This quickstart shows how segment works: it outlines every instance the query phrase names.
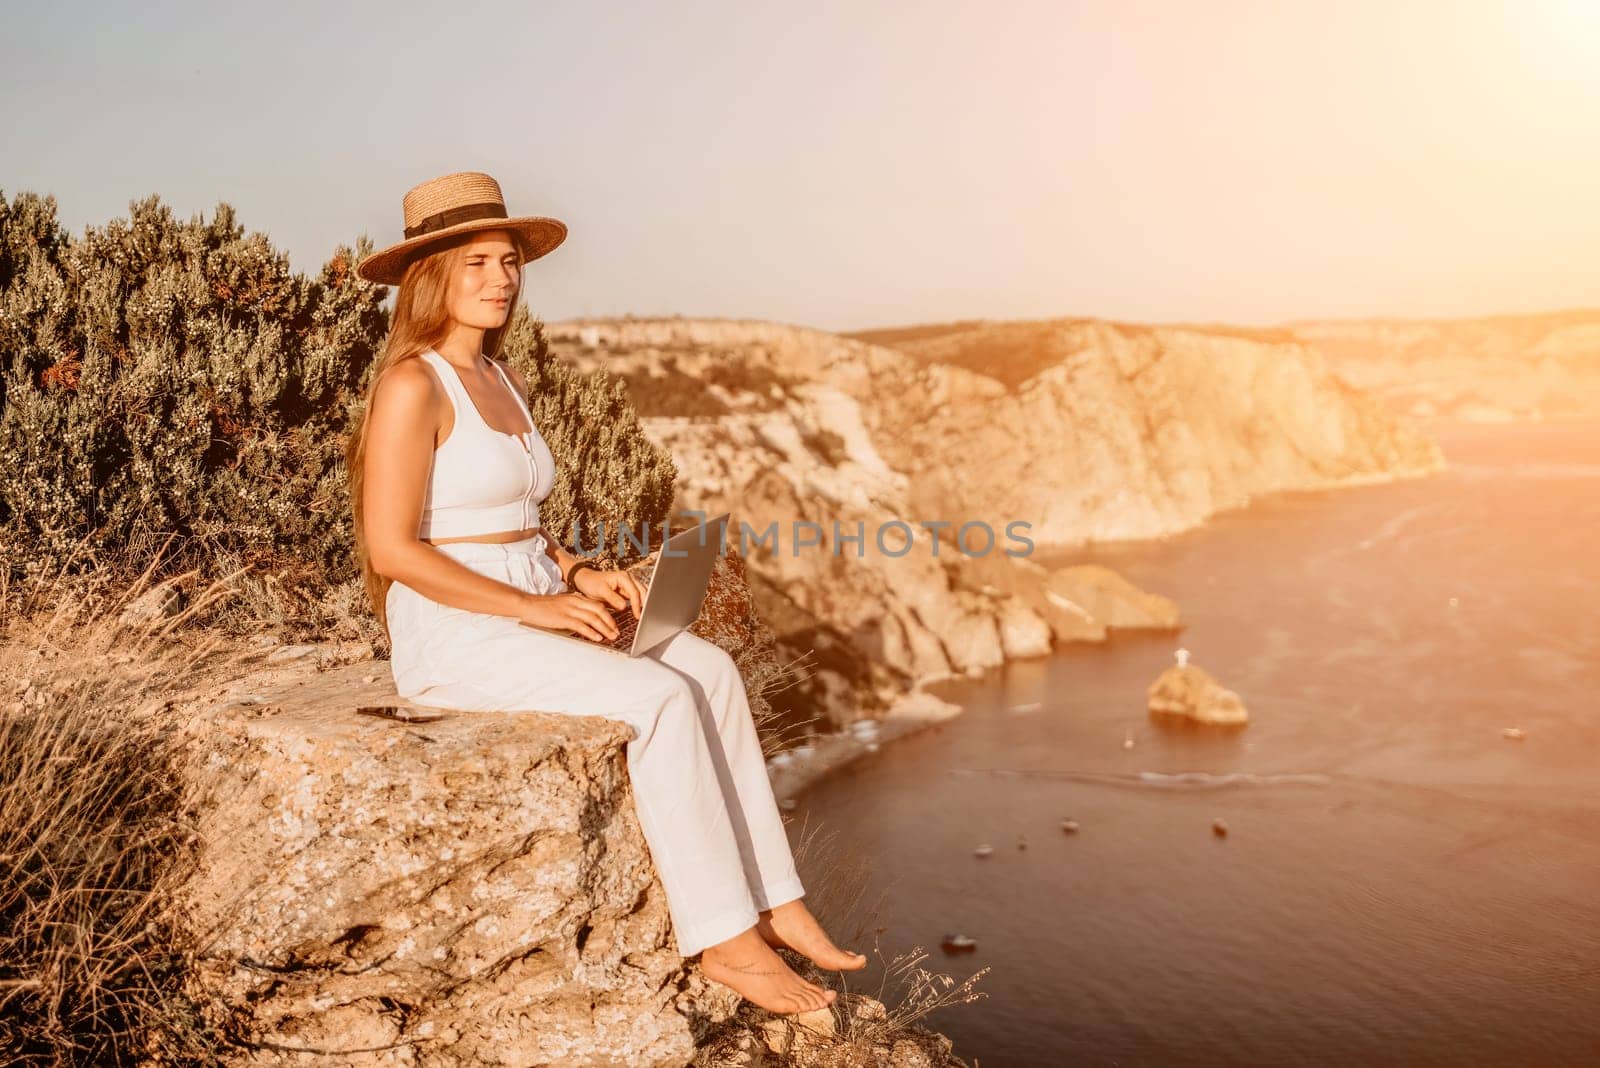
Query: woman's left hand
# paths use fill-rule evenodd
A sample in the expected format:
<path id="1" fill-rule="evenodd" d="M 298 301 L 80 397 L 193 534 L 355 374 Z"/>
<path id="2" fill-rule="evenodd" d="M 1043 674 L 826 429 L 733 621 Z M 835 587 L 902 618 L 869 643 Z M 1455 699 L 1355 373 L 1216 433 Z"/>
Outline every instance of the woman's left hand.
<path id="1" fill-rule="evenodd" d="M 605 602 L 613 608 L 631 607 L 634 618 L 639 618 L 644 596 L 642 587 L 629 572 L 622 570 L 604 570 L 583 568 L 573 578 L 573 587 L 579 592 Z"/>

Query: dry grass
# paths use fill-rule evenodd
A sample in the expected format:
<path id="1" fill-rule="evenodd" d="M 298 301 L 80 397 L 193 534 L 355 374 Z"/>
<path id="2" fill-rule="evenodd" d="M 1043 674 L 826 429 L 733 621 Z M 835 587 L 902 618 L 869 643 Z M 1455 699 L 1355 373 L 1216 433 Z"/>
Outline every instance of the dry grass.
<path id="1" fill-rule="evenodd" d="M 33 1065 L 165 1063 L 206 1064 L 215 1059 L 196 1011 L 183 995 L 184 951 L 170 901 L 193 861 L 193 821 L 183 808 L 180 770 L 190 749 L 172 694 L 217 651 L 212 643 L 195 644 L 185 625 L 226 596 L 226 579 L 207 587 L 183 612 L 140 621 L 120 618 L 127 604 L 152 588 L 149 571 L 126 587 L 101 575 L 69 580 L 60 575 L 0 591 L 0 894 L 0 1063 Z"/>
<path id="2" fill-rule="evenodd" d="M 50 610 L 52 601 L 111 604 L 110 590 L 120 591 L 115 599 L 124 605 L 161 587 L 180 605 L 190 600 L 203 575 L 220 576 L 214 585 L 226 585 L 227 594 L 192 606 L 182 625 L 185 630 L 216 630 L 226 635 L 247 635 L 272 632 L 287 642 L 331 640 L 363 640 L 386 652 L 388 646 L 358 577 L 331 586 L 324 575 L 304 566 L 273 569 L 212 537 L 148 531 L 135 534 L 121 550 L 111 554 L 93 550 L 91 537 L 80 537 L 70 562 L 52 576 L 37 578 L 20 587 L 7 584 L 4 567 L 0 567 L 0 621 Z"/>
<path id="3" fill-rule="evenodd" d="M 927 970 L 924 966 L 930 955 L 919 946 L 898 955 L 884 965 L 883 977 L 872 997 L 886 1006 L 887 1014 L 883 1020 L 868 1020 L 852 1016 L 845 1025 L 844 1036 L 848 1042 L 869 1044 L 890 1041 L 909 1030 L 932 1012 L 949 1007 L 968 1004 L 986 997 L 986 993 L 975 989 L 977 984 L 990 969 L 986 966 L 958 983 L 951 975 Z M 882 951 L 874 939 L 874 952 L 882 963 Z"/>
<path id="4" fill-rule="evenodd" d="M 988 995 L 975 987 L 990 969 L 986 966 L 962 981 L 924 967 L 930 956 L 919 946 L 886 960 L 878 936 L 887 928 L 879 923 L 891 885 L 866 901 L 872 869 L 870 862 L 842 841 L 839 831 L 803 823 L 795 854 L 797 864 L 805 873 L 808 907 L 839 945 L 856 949 L 870 941 L 881 977 L 874 990 L 850 991 L 850 972 L 815 972 L 809 977 L 841 991 L 840 1002 L 862 992 L 885 1006 L 886 1014 L 881 1019 L 835 1011 L 841 1022 L 840 1039 L 847 1044 L 865 1046 L 888 1044 L 913 1033 L 913 1028 L 936 1010 L 972 1003 Z"/>
<path id="5" fill-rule="evenodd" d="M 778 662 L 776 667 L 747 684 L 747 693 L 753 709 L 760 710 L 754 717 L 762 743 L 764 756 L 768 758 L 804 741 L 823 717 L 815 713 L 799 716 L 787 713 L 774 706 L 772 698 L 812 679 L 815 669 L 815 654 L 808 651 L 787 661 Z"/>
<path id="6" fill-rule="evenodd" d="M 314 576 L 298 581 L 285 574 L 249 565 L 240 553 L 221 549 L 212 555 L 213 569 L 233 575 L 231 595 L 209 625 L 220 625 L 233 634 L 275 632 L 289 642 L 336 640 L 363 640 L 387 653 L 387 640 L 372 611 L 362 582 L 357 578 L 330 585 Z"/>

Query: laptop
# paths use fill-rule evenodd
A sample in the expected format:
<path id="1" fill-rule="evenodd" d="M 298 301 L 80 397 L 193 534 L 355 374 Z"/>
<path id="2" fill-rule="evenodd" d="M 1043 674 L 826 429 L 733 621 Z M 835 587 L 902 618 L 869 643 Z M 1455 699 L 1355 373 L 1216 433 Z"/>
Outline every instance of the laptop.
<path id="1" fill-rule="evenodd" d="M 523 626 L 618 655 L 638 657 L 674 636 L 697 620 L 716 558 L 724 541 L 729 512 L 672 535 L 659 552 L 638 619 L 627 604 L 618 610 L 606 605 L 617 625 L 620 635 L 611 642 L 598 641 L 576 635 L 565 629 L 538 626 L 522 621 Z"/>

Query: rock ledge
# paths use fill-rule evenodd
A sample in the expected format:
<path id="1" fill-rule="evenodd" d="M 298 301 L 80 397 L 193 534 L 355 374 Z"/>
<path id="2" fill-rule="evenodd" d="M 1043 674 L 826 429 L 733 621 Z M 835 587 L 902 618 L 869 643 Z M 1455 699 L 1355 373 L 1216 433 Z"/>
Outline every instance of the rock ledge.
<path id="1" fill-rule="evenodd" d="M 696 1033 L 730 1017 L 738 999 L 690 980 L 672 938 L 666 902 L 635 817 L 623 748 L 632 730 L 620 721 L 539 713 L 465 713 L 417 709 L 440 718 L 408 723 L 356 714 L 358 704 L 399 705 L 388 676 L 368 661 L 335 668 L 251 700 L 218 705 L 200 719 L 204 768 L 191 793 L 202 819 L 201 867 L 184 903 L 203 944 L 195 979 L 201 1001 L 246 1045 L 240 1064 L 317 1063 L 445 1065 L 683 1065 L 693 1057 Z"/>

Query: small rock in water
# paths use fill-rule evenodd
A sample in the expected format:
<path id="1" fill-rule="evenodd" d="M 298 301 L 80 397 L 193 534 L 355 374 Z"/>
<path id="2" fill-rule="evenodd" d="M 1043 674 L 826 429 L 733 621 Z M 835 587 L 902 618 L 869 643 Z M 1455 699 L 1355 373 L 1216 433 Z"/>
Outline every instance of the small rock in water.
<path id="1" fill-rule="evenodd" d="M 1076 833 L 1079 828 L 1079 824 L 1076 820 L 1068 818 L 1061 821 L 1061 830 L 1067 834 Z"/>
<path id="2" fill-rule="evenodd" d="M 1245 726 L 1249 720 L 1248 711 L 1237 693 L 1223 687 L 1198 665 L 1184 663 L 1166 669 L 1147 687 L 1147 704 L 1150 717 L 1160 723 L 1179 721 L 1215 726 L 1236 728 Z"/>
<path id="3" fill-rule="evenodd" d="M 1133 737 L 1125 737 L 1123 741 L 1123 749 L 1132 749 L 1135 744 Z"/>
<path id="4" fill-rule="evenodd" d="M 1514 740 L 1523 740 L 1526 736 L 1526 732 L 1524 729 L 1513 727 L 1502 728 L 1502 736 L 1507 739 Z"/>
<path id="5" fill-rule="evenodd" d="M 974 855 L 979 858 L 987 858 L 994 852 L 993 847 L 987 843 L 983 843 L 974 848 Z"/>
<path id="6" fill-rule="evenodd" d="M 1225 837 L 1229 831 L 1226 822 L 1221 818 L 1215 818 L 1212 823 L 1212 829 L 1215 836 L 1220 837 Z"/>
<path id="7" fill-rule="evenodd" d="M 365 684 L 371 684 L 378 681 L 379 675 L 375 673 L 364 675 L 361 680 Z"/>
<path id="8" fill-rule="evenodd" d="M 975 939 L 961 934 L 948 934 L 942 939 L 941 946 L 946 952 L 966 952 L 975 949 L 977 943 Z"/>
<path id="9" fill-rule="evenodd" d="M 1017 838 L 1017 848 L 1020 850 L 1027 850 L 1027 841 L 1025 835 L 1019 834 Z"/>

